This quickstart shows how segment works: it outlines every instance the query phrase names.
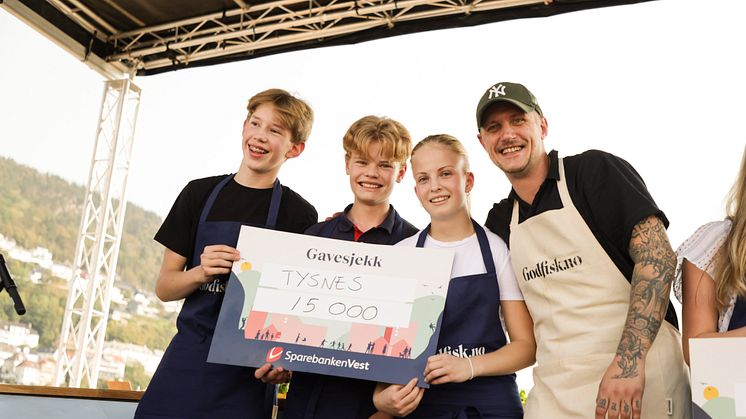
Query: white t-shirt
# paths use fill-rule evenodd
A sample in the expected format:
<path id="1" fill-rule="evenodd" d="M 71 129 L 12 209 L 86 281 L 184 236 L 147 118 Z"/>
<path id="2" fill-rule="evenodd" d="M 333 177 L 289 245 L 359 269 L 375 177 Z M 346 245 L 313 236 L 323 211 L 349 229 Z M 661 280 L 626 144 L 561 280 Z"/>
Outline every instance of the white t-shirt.
<path id="1" fill-rule="evenodd" d="M 429 234 L 424 243 L 424 248 L 437 248 L 452 250 L 455 254 L 450 278 L 486 273 L 486 269 L 480 251 L 478 239 L 476 233 L 462 240 L 453 242 L 444 242 L 433 239 Z M 516 300 L 523 301 L 524 299 L 517 282 L 512 266 L 507 246 L 500 237 L 485 228 L 485 232 L 489 242 L 496 271 L 500 295 L 500 300 L 505 301 Z M 418 233 L 397 243 L 396 246 L 402 246 L 415 247 L 420 233 Z"/>
<path id="2" fill-rule="evenodd" d="M 693 235 L 682 243 L 676 251 L 678 259 L 676 275 L 674 282 L 674 291 L 678 300 L 683 303 L 681 291 L 682 285 L 682 272 L 681 263 L 685 259 L 714 279 L 715 275 L 715 258 L 719 250 L 724 243 L 731 228 L 731 221 L 727 219 L 722 221 L 710 222 L 697 229 Z M 721 333 L 727 331 L 733 312 L 737 297 L 734 293 L 730 298 L 728 306 L 719 313 L 718 329 Z"/>

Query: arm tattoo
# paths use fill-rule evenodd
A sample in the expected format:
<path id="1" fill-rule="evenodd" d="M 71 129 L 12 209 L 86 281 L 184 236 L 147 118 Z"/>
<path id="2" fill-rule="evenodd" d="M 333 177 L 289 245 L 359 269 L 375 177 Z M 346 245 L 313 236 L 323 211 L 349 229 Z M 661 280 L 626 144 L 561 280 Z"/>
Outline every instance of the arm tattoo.
<path id="1" fill-rule="evenodd" d="M 630 256 L 635 264 L 631 281 L 630 305 L 623 333 L 616 353 L 620 358 L 617 365 L 623 371 L 613 378 L 628 378 L 638 376 L 638 360 L 643 359 L 656 336 L 666 313 L 671 285 L 675 271 L 676 259 L 667 237 L 663 223 L 656 216 L 651 216 L 637 224 L 633 230 L 629 248 Z"/>

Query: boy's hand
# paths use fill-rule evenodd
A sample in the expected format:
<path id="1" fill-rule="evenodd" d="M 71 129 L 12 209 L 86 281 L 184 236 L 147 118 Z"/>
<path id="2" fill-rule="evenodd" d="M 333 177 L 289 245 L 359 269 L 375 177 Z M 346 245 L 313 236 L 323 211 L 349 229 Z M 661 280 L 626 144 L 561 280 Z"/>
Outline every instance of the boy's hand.
<path id="1" fill-rule="evenodd" d="M 458 357 L 448 354 L 440 354 L 429 357 L 424 373 L 426 382 L 430 384 L 442 384 L 452 382 L 463 382 L 473 378 L 469 361 L 468 359 Z"/>
<path id="2" fill-rule="evenodd" d="M 272 368 L 272 365 L 270 363 L 266 363 L 261 367 L 255 370 L 255 377 L 265 383 L 273 384 L 277 384 L 284 383 L 289 381 L 292 373 L 289 371 L 285 370 L 281 367 L 276 368 Z"/>
<path id="3" fill-rule="evenodd" d="M 226 274 L 230 272 L 233 262 L 239 260 L 240 256 L 238 250 L 232 247 L 224 245 L 209 245 L 204 248 L 200 258 L 200 267 L 204 274 L 204 282 L 211 282 L 214 276 L 222 274 Z"/>
<path id="4" fill-rule="evenodd" d="M 404 386 L 393 384 L 378 383 L 375 390 L 373 399 L 375 407 L 380 411 L 399 417 L 406 416 L 416 409 L 424 394 L 424 389 L 416 386 L 417 378 L 413 378 L 408 384 Z"/>

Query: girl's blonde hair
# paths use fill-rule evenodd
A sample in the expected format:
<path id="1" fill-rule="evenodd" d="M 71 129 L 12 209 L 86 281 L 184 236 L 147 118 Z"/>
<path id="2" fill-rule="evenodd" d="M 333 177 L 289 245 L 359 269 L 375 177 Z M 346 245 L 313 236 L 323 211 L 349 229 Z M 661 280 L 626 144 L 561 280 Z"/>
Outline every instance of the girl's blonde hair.
<path id="1" fill-rule="evenodd" d="M 731 296 L 735 294 L 746 299 L 746 147 L 745 147 L 738 176 L 726 199 L 726 216 L 732 223 L 731 229 L 717 255 L 715 269 L 716 303 L 719 310 L 723 310 L 729 305 Z"/>
<path id="2" fill-rule="evenodd" d="M 423 146 L 433 143 L 441 145 L 458 154 L 461 158 L 464 164 L 464 171 L 469 173 L 469 159 L 466 150 L 460 141 L 456 138 L 447 134 L 437 134 L 428 136 L 416 144 L 416 145 L 412 151 L 412 157 Z"/>

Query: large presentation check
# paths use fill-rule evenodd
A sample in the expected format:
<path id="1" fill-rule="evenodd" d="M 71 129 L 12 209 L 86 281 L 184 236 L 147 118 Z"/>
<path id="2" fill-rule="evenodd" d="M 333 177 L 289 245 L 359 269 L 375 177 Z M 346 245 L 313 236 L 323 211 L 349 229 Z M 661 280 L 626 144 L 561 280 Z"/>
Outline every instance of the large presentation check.
<path id="1" fill-rule="evenodd" d="M 208 358 L 209 362 L 257 367 L 267 363 L 290 370 L 350 377 L 382 382 L 405 384 L 414 377 L 422 377 L 427 358 L 435 353 L 454 254 L 446 250 L 377 245 L 322 238 L 244 226 L 241 230 L 237 246 L 242 258 L 233 265 Z M 419 386 L 428 386 L 421 380 Z"/>

